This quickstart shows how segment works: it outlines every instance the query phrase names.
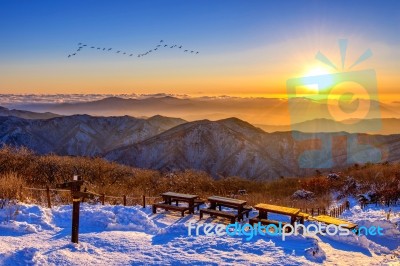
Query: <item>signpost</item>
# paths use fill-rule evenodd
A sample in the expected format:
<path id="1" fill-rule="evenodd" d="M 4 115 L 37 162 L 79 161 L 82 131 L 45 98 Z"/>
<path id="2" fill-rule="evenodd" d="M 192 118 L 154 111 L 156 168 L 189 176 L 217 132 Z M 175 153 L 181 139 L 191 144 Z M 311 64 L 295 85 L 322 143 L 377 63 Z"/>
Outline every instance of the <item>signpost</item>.
<path id="1" fill-rule="evenodd" d="M 72 194 L 73 202 L 72 221 L 72 225 L 71 242 L 76 243 L 78 243 L 79 231 L 79 217 L 80 203 L 82 200 L 82 198 L 93 198 L 96 196 L 100 196 L 100 195 L 90 192 L 86 192 L 86 188 L 84 193 L 81 190 L 81 188 L 84 183 L 84 182 L 80 176 L 74 175 L 73 180 L 74 181 L 66 182 L 61 184 L 57 184 L 56 187 L 59 188 L 66 189 L 70 189 Z"/>

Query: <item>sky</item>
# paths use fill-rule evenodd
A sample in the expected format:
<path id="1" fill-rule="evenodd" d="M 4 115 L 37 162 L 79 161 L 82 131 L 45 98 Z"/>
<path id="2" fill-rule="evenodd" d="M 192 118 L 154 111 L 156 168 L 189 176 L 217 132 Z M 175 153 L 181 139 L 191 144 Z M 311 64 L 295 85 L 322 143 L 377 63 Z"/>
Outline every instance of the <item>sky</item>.
<path id="1" fill-rule="evenodd" d="M 377 86 L 381 98 L 393 99 L 398 96 L 400 61 L 400 1 L 393 0 L 381 1 L 235 1 L 189 1 L 185 0 L 139 1 L 71 0 L 46 1 L 0 0 L 0 93 L 104 93 L 108 94 L 129 93 L 170 93 L 194 95 L 215 95 L 285 97 L 287 81 L 297 77 L 372 69 L 376 72 Z M 348 39 L 345 66 L 341 69 L 341 57 L 338 44 L 338 39 Z M 349 66 L 367 49 L 372 50 L 372 57 L 349 70 Z M 318 50 L 339 67 L 336 71 L 315 58 Z M 161 42 L 178 47 L 162 48 L 138 59 L 137 55 L 155 47 Z M 89 45 L 74 56 L 68 58 L 78 47 L 78 42 Z M 109 52 L 87 48 L 91 46 L 114 49 Z M 125 51 L 133 57 L 117 54 L 117 50 Z M 193 54 L 183 52 L 184 48 L 200 52 Z"/>

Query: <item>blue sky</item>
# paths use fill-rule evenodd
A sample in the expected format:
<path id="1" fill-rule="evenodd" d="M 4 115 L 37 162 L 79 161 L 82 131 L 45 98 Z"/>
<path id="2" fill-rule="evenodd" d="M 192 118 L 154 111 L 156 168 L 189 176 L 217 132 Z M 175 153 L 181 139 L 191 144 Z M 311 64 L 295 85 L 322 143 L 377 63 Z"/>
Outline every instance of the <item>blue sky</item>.
<path id="1" fill-rule="evenodd" d="M 127 93 L 127 83 L 133 89 L 139 85 L 143 87 L 152 72 L 154 78 L 164 79 L 163 72 L 167 68 L 173 78 L 187 80 L 184 84 L 175 84 L 169 80 L 166 87 L 159 83 L 147 87 L 153 92 L 157 90 L 162 91 L 172 87 L 182 87 L 178 92 L 184 92 L 184 85 L 190 90 L 199 90 L 189 81 L 192 76 L 194 84 L 199 77 L 192 73 L 201 73 L 204 78 L 212 79 L 220 70 L 206 71 L 213 68 L 212 65 L 228 69 L 232 69 L 232 57 L 240 53 L 245 54 L 249 51 L 301 39 L 313 44 L 319 40 L 330 38 L 357 37 L 368 47 L 370 42 L 378 42 L 389 47 L 400 46 L 400 1 L 195 1 L 172 0 L 156 1 L 78 1 L 74 0 L 64 1 L 40 1 L 0 0 L 0 32 L 2 41 L 0 45 L 1 70 L 0 77 L 5 80 L 0 89 L 6 92 L 11 89 L 21 92 L 45 92 L 57 85 L 54 81 L 46 83 L 46 75 L 51 69 L 60 80 L 77 78 L 86 80 L 81 83 L 64 83 L 54 89 L 58 92 L 76 92 L 77 86 L 82 93 L 86 88 L 93 93 L 97 82 L 89 83 L 96 76 L 92 70 L 102 64 L 107 67 L 97 70 L 108 74 L 107 82 L 117 82 L 113 78 L 126 81 L 119 91 Z M 76 48 L 78 42 L 104 47 L 111 47 L 138 53 L 154 46 L 162 39 L 169 43 L 178 44 L 201 51 L 202 59 L 190 59 L 182 53 L 160 53 L 148 60 L 142 68 L 134 66 L 129 71 L 141 74 L 129 76 L 127 71 L 123 78 L 117 74 L 125 71 L 127 62 L 120 57 L 88 52 L 75 61 L 75 67 L 65 57 Z M 238 65 L 245 65 L 258 71 L 259 65 L 244 59 L 236 61 Z M 284 51 L 269 50 L 272 54 L 281 53 L 283 58 L 290 55 Z M 220 81 L 214 86 L 207 84 L 215 91 L 224 82 Z M 27 82 L 15 81 L 17 77 L 23 78 L 26 74 Z M 228 77 L 236 72 L 228 71 L 222 75 Z M 184 72 L 179 71 L 183 68 L 179 61 L 187 66 Z M 228 83 L 221 92 L 229 92 Z M 136 60 L 131 64 L 140 64 Z M 32 70 L 36 76 L 32 78 Z M 215 63 L 213 58 L 218 58 Z M 42 72 L 37 68 L 43 68 Z"/>

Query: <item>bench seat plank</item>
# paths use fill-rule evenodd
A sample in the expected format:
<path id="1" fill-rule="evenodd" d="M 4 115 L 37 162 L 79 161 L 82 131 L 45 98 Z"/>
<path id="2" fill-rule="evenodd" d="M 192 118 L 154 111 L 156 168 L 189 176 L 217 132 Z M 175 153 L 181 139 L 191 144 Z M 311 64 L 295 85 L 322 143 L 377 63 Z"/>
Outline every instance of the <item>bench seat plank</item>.
<path id="1" fill-rule="evenodd" d="M 156 213 L 157 208 L 161 208 L 167 210 L 177 211 L 181 212 L 182 217 L 184 216 L 184 212 L 190 209 L 188 208 L 190 207 L 176 206 L 163 203 L 155 203 L 157 204 L 153 204 L 152 211 L 153 209 L 153 213 Z"/>
<path id="2" fill-rule="evenodd" d="M 200 219 L 202 219 L 204 213 L 209 214 L 211 216 L 217 216 L 231 219 L 231 221 L 233 224 L 238 216 L 239 215 L 237 215 L 223 211 L 220 211 L 212 209 L 201 209 L 200 212 Z"/>

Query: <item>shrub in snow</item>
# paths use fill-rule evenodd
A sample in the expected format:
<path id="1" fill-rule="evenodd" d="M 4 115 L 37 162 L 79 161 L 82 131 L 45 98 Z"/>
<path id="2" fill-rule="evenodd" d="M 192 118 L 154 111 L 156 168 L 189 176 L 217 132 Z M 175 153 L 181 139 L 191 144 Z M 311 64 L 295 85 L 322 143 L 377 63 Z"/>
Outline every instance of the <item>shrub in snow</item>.
<path id="1" fill-rule="evenodd" d="M 309 200 L 313 198 L 314 198 L 314 194 L 313 192 L 302 189 L 301 190 L 297 190 L 297 191 L 293 193 L 292 198 L 293 199 L 302 199 Z"/>
<path id="2" fill-rule="evenodd" d="M 338 180 L 340 178 L 339 174 L 335 173 L 331 173 L 329 174 L 328 174 L 327 178 L 332 181 L 334 180 Z"/>
<path id="3" fill-rule="evenodd" d="M 359 189 L 359 185 L 355 179 L 351 176 L 347 176 L 343 187 L 343 191 L 349 193 L 354 192 L 352 191 L 357 191 Z"/>

